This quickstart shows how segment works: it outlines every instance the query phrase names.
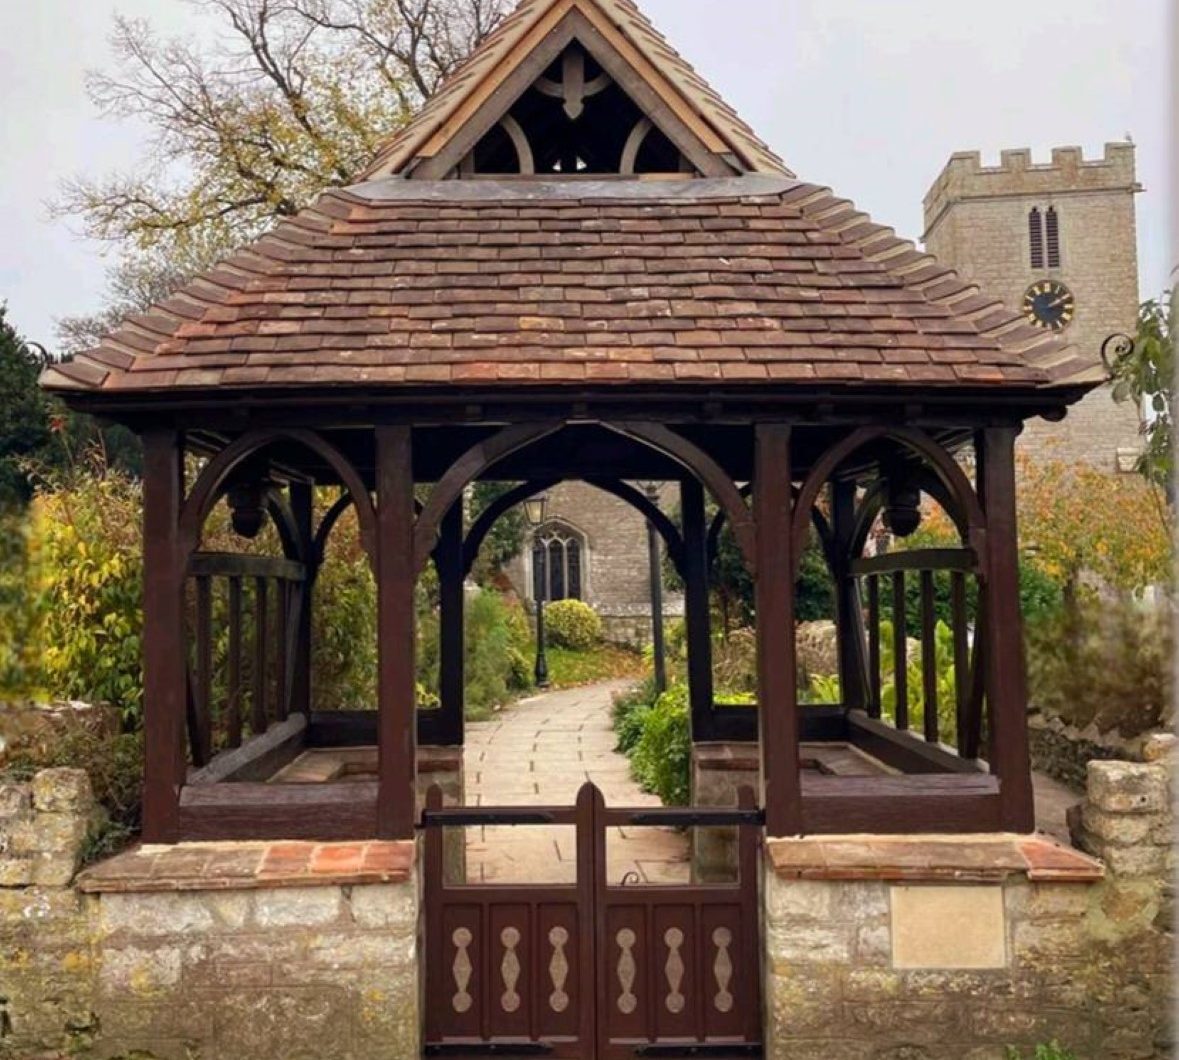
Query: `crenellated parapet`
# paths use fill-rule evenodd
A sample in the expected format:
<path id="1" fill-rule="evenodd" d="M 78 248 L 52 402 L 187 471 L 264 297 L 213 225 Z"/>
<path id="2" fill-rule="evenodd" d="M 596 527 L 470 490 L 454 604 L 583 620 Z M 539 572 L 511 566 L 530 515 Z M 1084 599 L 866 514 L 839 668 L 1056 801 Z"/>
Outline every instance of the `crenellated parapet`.
<path id="1" fill-rule="evenodd" d="M 1106 143 L 1102 158 L 1085 159 L 1082 147 L 1066 146 L 1052 148 L 1050 162 L 1034 162 L 1030 148 L 1002 150 L 999 165 L 984 165 L 980 151 L 962 151 L 953 154 L 924 197 L 924 220 L 927 233 L 935 226 L 950 206 L 963 200 L 1118 191 L 1134 193 L 1142 189 L 1136 179 L 1135 146 L 1131 141 Z"/>

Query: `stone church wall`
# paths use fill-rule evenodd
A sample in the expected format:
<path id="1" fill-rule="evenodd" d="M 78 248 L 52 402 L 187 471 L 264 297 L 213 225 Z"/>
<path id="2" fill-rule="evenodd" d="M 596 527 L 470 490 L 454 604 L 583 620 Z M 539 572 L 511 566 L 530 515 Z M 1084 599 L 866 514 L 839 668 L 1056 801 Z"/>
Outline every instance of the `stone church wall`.
<path id="1" fill-rule="evenodd" d="M 648 543 L 645 519 L 637 510 L 613 496 L 579 481 L 561 482 L 549 491 L 548 520 L 579 532 L 585 544 L 582 598 L 601 615 L 608 640 L 641 647 L 651 640 Z M 522 599 L 532 599 L 530 542 L 523 553 L 508 565 L 508 575 Z M 669 619 L 683 614 L 682 596 L 664 590 L 664 614 Z M 675 488 L 669 485 L 664 487 L 664 510 L 675 504 Z"/>

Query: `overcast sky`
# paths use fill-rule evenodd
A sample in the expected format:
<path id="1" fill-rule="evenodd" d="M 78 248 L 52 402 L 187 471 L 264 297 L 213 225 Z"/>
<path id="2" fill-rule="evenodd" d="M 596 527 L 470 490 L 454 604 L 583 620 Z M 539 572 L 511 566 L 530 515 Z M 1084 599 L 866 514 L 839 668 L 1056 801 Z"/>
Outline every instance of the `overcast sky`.
<path id="1" fill-rule="evenodd" d="M 1168 279 L 1168 65 L 1164 0 L 986 0 L 639 0 L 670 39 L 803 178 L 829 185 L 905 236 L 920 237 L 922 196 L 953 150 L 978 149 L 993 163 L 1003 147 L 1031 147 L 1036 161 L 1047 161 L 1050 146 L 1076 144 L 1098 158 L 1104 142 L 1131 134 L 1138 147 L 1141 285 L 1144 297 L 1158 292 Z M 54 318 L 93 310 L 102 303 L 104 248 L 77 237 L 76 224 L 48 219 L 45 204 L 62 178 L 133 165 L 143 129 L 100 121 L 84 92 L 84 70 L 109 64 L 107 37 L 113 13 L 149 17 L 162 32 L 191 32 L 198 23 L 192 7 L 180 0 L 1 0 L 5 26 L 0 51 L 0 298 L 9 302 L 9 319 L 28 337 L 52 345 Z"/>

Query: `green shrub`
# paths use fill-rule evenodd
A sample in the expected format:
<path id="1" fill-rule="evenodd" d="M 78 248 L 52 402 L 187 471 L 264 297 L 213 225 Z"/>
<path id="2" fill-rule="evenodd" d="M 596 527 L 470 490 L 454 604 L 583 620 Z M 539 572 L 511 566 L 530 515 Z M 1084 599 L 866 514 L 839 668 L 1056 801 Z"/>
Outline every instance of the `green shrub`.
<path id="1" fill-rule="evenodd" d="M 42 656 L 43 682 L 51 695 L 111 704 L 120 711 L 127 729 L 139 725 L 142 708 L 141 648 L 142 616 L 141 490 L 138 484 L 119 472 L 92 473 L 79 473 L 45 491 L 33 501 L 31 540 L 36 545 L 31 564 Z"/>
<path id="2" fill-rule="evenodd" d="M 656 696 L 653 676 L 635 687 L 614 697 L 612 705 L 612 717 L 613 727 L 617 736 L 616 751 L 629 755 L 642 736 L 646 714 L 652 709 Z"/>
<path id="3" fill-rule="evenodd" d="M 534 683 L 534 662 L 528 658 L 522 650 L 515 646 L 511 646 L 507 649 L 506 658 L 508 669 L 508 688 L 514 691 L 526 691 L 532 688 Z"/>
<path id="4" fill-rule="evenodd" d="M 1033 706 L 1082 730 L 1093 724 L 1100 733 L 1115 731 L 1123 737 L 1131 738 L 1169 724 L 1172 716 L 1171 697 L 1174 636 L 1169 614 L 1165 608 L 1139 603 L 1125 596 L 1100 600 L 1083 598 L 1028 628 L 1029 700 Z"/>
<path id="5" fill-rule="evenodd" d="M 603 630 L 601 619 L 589 605 L 580 600 L 568 599 L 555 602 L 546 606 L 544 616 L 547 639 L 555 646 L 578 650 L 588 650 L 602 640 Z"/>
<path id="6" fill-rule="evenodd" d="M 508 702 L 513 691 L 518 691 L 519 666 L 525 646 L 519 639 L 521 630 L 527 628 L 526 621 L 521 623 L 522 611 L 519 604 L 492 590 L 482 590 L 467 601 L 465 628 L 465 699 L 467 716 L 473 718 L 485 717 L 493 708 Z M 518 659 L 513 661 L 513 648 Z M 524 674 L 529 666 L 524 661 Z"/>
<path id="7" fill-rule="evenodd" d="M 633 748 L 632 764 L 636 777 L 645 789 L 659 796 L 665 805 L 687 805 L 690 796 L 691 738 L 687 686 L 677 685 L 665 692 L 643 717 L 641 735 Z"/>

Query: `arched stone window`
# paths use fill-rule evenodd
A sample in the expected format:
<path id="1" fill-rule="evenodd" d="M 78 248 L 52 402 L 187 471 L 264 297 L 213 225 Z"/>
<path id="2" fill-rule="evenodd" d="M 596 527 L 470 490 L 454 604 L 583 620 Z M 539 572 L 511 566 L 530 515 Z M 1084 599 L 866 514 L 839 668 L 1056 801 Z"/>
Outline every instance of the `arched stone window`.
<path id="1" fill-rule="evenodd" d="M 561 523 L 550 523 L 541 529 L 534 539 L 532 551 L 532 576 L 533 598 L 550 602 L 566 599 L 582 599 L 584 590 L 585 539 L 579 532 Z"/>

